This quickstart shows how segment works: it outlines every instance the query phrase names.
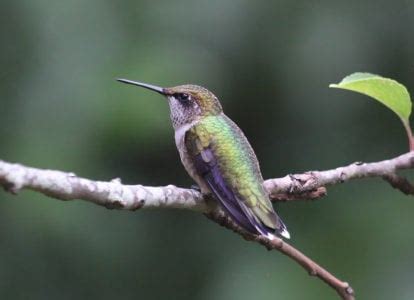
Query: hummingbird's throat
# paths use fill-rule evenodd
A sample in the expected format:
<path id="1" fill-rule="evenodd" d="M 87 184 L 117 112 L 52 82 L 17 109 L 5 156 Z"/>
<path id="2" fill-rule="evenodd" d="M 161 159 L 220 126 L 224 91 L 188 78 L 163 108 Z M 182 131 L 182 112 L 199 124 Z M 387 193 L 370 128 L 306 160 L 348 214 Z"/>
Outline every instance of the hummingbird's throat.
<path id="1" fill-rule="evenodd" d="M 184 105 L 178 100 L 172 96 L 167 96 L 170 109 L 170 116 L 172 123 L 174 129 L 176 130 L 187 124 L 189 124 L 197 120 L 201 113 L 201 109 L 198 106 L 196 102 L 191 103 L 191 105 Z"/>

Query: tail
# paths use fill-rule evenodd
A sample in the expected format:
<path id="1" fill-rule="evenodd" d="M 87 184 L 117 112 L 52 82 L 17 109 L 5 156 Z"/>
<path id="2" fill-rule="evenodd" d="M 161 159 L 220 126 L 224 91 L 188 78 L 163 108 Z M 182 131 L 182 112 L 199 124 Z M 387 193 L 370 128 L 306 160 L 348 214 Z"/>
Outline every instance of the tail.
<path id="1" fill-rule="evenodd" d="M 278 225 L 276 230 L 268 227 L 262 224 L 258 225 L 255 225 L 256 230 L 262 235 L 267 237 L 268 239 L 273 240 L 276 238 L 275 234 L 276 234 L 287 239 L 290 239 L 290 234 L 288 231 L 286 226 L 280 218 L 278 218 Z"/>
<path id="2" fill-rule="evenodd" d="M 284 224 L 280 218 L 279 217 L 279 221 L 280 225 L 278 229 L 277 228 L 277 233 L 281 236 L 287 239 L 290 239 L 290 234 L 287 229 L 286 225 Z"/>
<path id="3" fill-rule="evenodd" d="M 243 213 L 243 215 L 247 220 L 250 226 L 248 227 L 242 225 L 245 229 L 255 234 L 260 234 L 272 240 L 276 238 L 275 234 L 290 240 L 290 235 L 288 231 L 286 226 L 278 215 L 277 215 L 272 206 L 267 210 L 263 209 L 263 207 L 258 206 L 251 208 L 247 207 L 245 203 L 241 201 L 237 202 Z"/>

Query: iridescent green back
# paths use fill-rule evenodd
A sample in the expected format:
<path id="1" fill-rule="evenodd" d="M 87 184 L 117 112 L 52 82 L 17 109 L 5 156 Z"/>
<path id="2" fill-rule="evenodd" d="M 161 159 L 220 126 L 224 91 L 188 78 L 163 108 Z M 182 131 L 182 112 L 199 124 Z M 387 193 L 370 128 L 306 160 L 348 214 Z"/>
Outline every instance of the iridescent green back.
<path id="1" fill-rule="evenodd" d="M 278 221 L 268 196 L 262 185 L 263 181 L 258 162 L 253 150 L 245 136 L 235 123 L 222 113 L 214 116 L 208 116 L 203 118 L 188 131 L 187 138 L 192 143 L 193 154 L 202 153 L 204 149 L 208 148 L 212 149 L 215 158 L 218 164 L 222 175 L 226 183 L 237 196 L 265 225 L 271 228 L 276 228 Z"/>

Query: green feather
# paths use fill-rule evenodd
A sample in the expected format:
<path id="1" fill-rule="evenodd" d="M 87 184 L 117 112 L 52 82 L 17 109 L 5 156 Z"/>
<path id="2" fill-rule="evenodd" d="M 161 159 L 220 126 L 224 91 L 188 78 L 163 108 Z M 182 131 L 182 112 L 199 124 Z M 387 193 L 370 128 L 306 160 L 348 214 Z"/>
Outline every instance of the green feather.
<path id="1" fill-rule="evenodd" d="M 223 114 L 213 116 L 208 116 L 203 118 L 188 131 L 186 138 L 187 142 L 186 144 L 191 155 L 196 155 L 202 153 L 203 149 L 210 148 L 219 165 L 220 171 L 226 183 L 230 188 L 238 197 L 252 214 L 268 227 L 275 229 L 279 227 L 278 218 L 274 211 L 268 196 L 262 185 L 263 181 L 258 162 L 253 150 L 243 132 L 238 128 L 236 124 Z M 209 159 L 208 157 L 202 159 Z"/>

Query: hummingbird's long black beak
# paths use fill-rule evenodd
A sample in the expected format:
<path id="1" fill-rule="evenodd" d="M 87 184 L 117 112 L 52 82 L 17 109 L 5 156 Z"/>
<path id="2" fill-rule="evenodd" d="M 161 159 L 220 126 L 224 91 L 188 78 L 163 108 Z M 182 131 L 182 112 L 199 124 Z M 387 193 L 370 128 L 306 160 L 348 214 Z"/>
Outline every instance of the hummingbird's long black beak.
<path id="1" fill-rule="evenodd" d="M 149 84 L 133 81 L 126 79 L 124 79 L 118 78 L 117 81 L 124 83 L 138 86 L 154 91 L 159 93 L 163 95 L 166 95 L 164 88 Z"/>

